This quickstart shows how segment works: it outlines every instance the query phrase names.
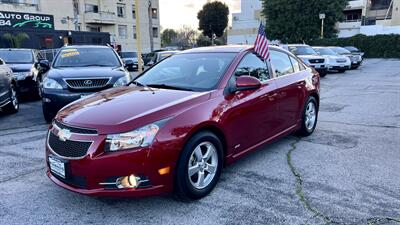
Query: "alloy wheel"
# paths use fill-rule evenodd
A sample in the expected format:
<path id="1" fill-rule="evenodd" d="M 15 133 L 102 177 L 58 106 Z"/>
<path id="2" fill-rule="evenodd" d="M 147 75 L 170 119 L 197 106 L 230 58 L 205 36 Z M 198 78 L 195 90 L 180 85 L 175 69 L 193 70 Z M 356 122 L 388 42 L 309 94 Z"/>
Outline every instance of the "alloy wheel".
<path id="1" fill-rule="evenodd" d="M 189 180 L 193 187 L 197 189 L 203 189 L 207 187 L 213 180 L 216 174 L 218 165 L 218 156 L 216 148 L 211 142 L 203 142 L 196 146 L 189 159 L 188 168 L 188 174 Z"/>
<path id="2" fill-rule="evenodd" d="M 313 129 L 316 122 L 316 106 L 314 102 L 312 101 L 310 101 L 307 106 L 306 108 L 305 115 L 305 125 L 308 131 Z"/>

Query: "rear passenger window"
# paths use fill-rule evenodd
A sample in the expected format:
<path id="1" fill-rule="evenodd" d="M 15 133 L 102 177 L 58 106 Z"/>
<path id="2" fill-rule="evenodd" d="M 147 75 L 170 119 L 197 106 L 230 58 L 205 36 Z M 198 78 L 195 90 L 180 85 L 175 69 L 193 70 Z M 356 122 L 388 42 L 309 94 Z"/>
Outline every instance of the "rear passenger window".
<path id="1" fill-rule="evenodd" d="M 294 72 L 299 72 L 301 70 L 300 65 L 301 64 L 297 61 L 299 60 L 297 60 L 291 56 L 289 56 L 292 63 L 293 69 L 294 67 Z"/>
<path id="2" fill-rule="evenodd" d="M 287 54 L 282 52 L 271 50 L 271 64 L 272 64 L 276 74 L 278 77 L 281 76 L 289 74 L 294 73 L 294 71 L 291 60 Z"/>
<path id="3" fill-rule="evenodd" d="M 237 68 L 235 72 L 235 76 L 237 77 L 242 76 L 250 76 L 254 77 L 258 79 L 262 82 L 269 80 L 271 77 L 266 63 L 256 55 L 253 53 L 248 53 L 242 60 Z"/>

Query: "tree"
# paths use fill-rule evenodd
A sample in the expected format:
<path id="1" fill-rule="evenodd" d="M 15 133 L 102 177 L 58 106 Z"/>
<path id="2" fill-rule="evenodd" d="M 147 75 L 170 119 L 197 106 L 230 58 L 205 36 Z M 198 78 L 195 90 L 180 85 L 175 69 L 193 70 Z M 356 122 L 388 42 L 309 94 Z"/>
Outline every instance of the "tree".
<path id="1" fill-rule="evenodd" d="M 269 39 L 279 40 L 284 43 L 306 42 L 320 37 L 321 21 L 319 18 L 319 13 L 324 13 L 326 16 L 324 23 L 324 37 L 330 38 L 332 37 L 336 37 L 337 31 L 335 27 L 337 22 L 342 21 L 344 18 L 343 10 L 348 3 L 348 0 L 263 0 L 263 14 L 266 18 L 266 31 Z"/>
<path id="2" fill-rule="evenodd" d="M 177 35 L 178 35 L 176 31 L 172 29 L 166 29 L 162 32 L 161 36 L 161 40 L 162 46 L 166 46 L 170 45 L 177 40 Z"/>
<path id="3" fill-rule="evenodd" d="M 195 46 L 198 34 L 198 32 L 189 26 L 183 26 L 182 28 L 178 30 L 177 34 L 176 43 L 174 43 L 182 49 L 191 48 Z"/>
<path id="4" fill-rule="evenodd" d="M 197 17 L 199 20 L 199 30 L 202 31 L 203 35 L 213 39 L 214 33 L 218 37 L 222 36 L 228 24 L 229 9 L 226 4 L 217 1 L 206 3 L 203 7 L 203 9 L 199 11 Z"/>
<path id="5" fill-rule="evenodd" d="M 14 48 L 19 48 L 21 47 L 23 42 L 28 39 L 30 38 L 28 34 L 24 33 L 19 33 L 15 35 L 13 35 L 9 33 L 6 33 L 1 36 L 4 38 L 4 39 L 9 41 L 11 47 Z"/>

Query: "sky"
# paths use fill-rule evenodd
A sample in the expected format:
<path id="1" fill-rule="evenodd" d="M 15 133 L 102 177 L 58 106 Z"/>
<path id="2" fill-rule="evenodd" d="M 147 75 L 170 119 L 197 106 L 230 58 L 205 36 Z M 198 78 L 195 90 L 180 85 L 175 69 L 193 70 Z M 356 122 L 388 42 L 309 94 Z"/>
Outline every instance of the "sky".
<path id="1" fill-rule="evenodd" d="M 203 5 L 208 2 L 205 0 L 159 0 L 160 14 L 160 18 L 161 28 L 164 29 L 168 28 L 177 29 L 181 28 L 184 24 L 196 29 L 198 28 L 198 24 L 197 13 L 201 10 Z M 240 12 L 240 0 L 219 0 L 225 3 L 229 7 L 230 13 Z"/>

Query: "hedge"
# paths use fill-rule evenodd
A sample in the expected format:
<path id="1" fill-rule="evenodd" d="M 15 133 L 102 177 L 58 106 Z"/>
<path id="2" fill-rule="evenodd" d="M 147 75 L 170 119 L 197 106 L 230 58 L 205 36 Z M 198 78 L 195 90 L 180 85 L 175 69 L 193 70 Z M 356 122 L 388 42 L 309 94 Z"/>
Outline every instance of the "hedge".
<path id="1" fill-rule="evenodd" d="M 400 35 L 396 34 L 385 35 L 367 36 L 361 34 L 352 37 L 346 38 L 335 38 L 319 39 L 313 40 L 308 44 L 315 46 L 354 46 L 360 49 L 365 53 L 364 57 L 369 58 L 400 58 Z"/>

